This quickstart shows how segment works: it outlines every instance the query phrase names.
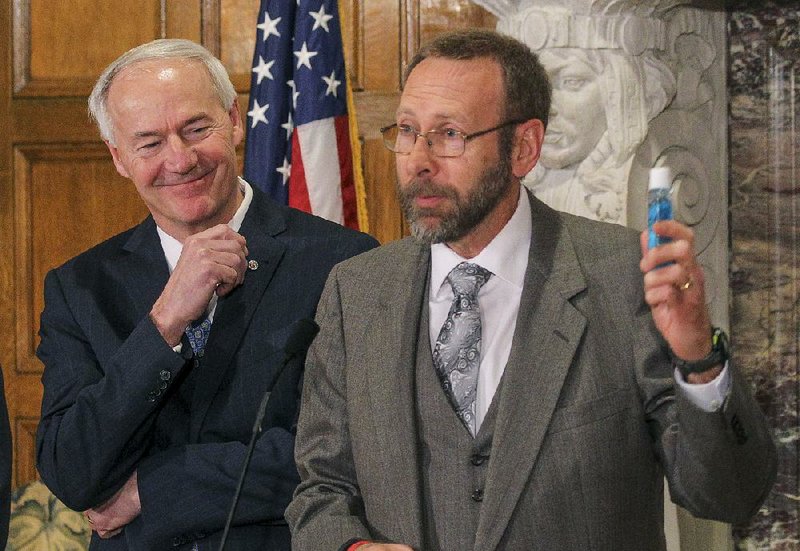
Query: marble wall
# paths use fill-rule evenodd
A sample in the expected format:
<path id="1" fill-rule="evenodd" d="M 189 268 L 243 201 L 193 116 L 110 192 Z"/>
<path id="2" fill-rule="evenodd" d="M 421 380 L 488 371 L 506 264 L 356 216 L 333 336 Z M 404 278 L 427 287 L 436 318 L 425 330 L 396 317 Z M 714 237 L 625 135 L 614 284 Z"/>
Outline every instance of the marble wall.
<path id="1" fill-rule="evenodd" d="M 800 51 L 800 3 L 728 1 L 729 30 L 730 150 L 730 223 L 732 244 L 731 267 L 731 320 L 735 362 L 748 374 L 756 389 L 758 398 L 774 428 L 774 435 L 779 448 L 779 464 L 776 484 L 761 510 L 748 525 L 733 527 L 737 550 L 800 550 L 800 424 L 800 372 L 798 344 L 800 321 L 798 311 L 800 263 Z"/>

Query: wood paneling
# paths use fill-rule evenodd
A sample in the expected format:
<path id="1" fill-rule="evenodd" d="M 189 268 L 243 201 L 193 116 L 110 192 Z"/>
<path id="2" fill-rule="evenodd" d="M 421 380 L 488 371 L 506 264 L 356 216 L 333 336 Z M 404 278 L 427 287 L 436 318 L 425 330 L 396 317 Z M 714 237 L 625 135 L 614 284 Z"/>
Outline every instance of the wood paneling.
<path id="1" fill-rule="evenodd" d="M 479 27 L 494 28 L 496 23 L 496 18 L 482 8 L 476 5 L 469 0 L 421 0 L 419 18 L 418 34 L 421 44 L 446 31 L 458 29 Z"/>
<path id="2" fill-rule="evenodd" d="M 15 93 L 26 96 L 78 96 L 87 94 L 100 71 L 121 53 L 133 46 L 161 36 L 161 9 L 159 0 L 132 2 L 99 2 L 95 0 L 72 0 L 68 2 L 54 2 L 46 0 L 16 0 L 14 28 Z"/>
<path id="3" fill-rule="evenodd" d="M 220 39 L 218 56 L 230 73 L 233 82 L 239 92 L 247 93 L 249 90 L 251 74 L 251 66 L 256 35 L 256 25 L 259 21 L 259 3 L 251 0 L 221 0 L 219 24 L 220 28 Z"/>
<path id="4" fill-rule="evenodd" d="M 38 417 L 34 416 L 30 417 L 16 416 L 12 424 L 12 428 L 16 437 L 14 443 L 13 449 L 14 449 L 15 462 L 12 475 L 12 482 L 15 487 L 23 484 L 38 477 L 35 464 L 35 435 L 38 422 Z"/>
<path id="5" fill-rule="evenodd" d="M 203 10 L 196 0 L 161 0 L 164 11 L 164 18 L 161 22 L 161 36 L 173 38 L 184 38 L 198 42 L 202 42 L 203 19 Z"/>
<path id="6" fill-rule="evenodd" d="M 14 207 L 16 283 L 17 342 L 16 373 L 40 373 L 42 367 L 33 354 L 38 343 L 39 314 L 43 308 L 43 282 L 47 271 L 103 240 L 141 221 L 148 214 L 132 183 L 117 174 L 107 150 L 101 143 L 82 146 L 24 146 L 15 150 L 15 200 Z"/>

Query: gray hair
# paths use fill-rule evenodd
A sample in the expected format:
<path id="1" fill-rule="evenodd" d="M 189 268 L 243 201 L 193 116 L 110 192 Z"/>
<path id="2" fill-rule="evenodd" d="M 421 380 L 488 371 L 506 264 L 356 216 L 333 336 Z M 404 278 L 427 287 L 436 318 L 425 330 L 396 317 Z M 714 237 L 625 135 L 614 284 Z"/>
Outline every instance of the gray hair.
<path id="1" fill-rule="evenodd" d="M 183 39 L 158 39 L 129 50 L 109 65 L 99 77 L 89 97 L 88 104 L 89 116 L 96 122 L 102 138 L 114 145 L 114 129 L 107 110 L 107 100 L 110 87 L 117 75 L 126 68 L 143 61 L 166 59 L 182 59 L 201 63 L 208 73 L 221 104 L 226 110 L 230 110 L 236 98 L 236 92 L 228 74 L 221 62 L 202 46 L 191 41 Z"/>

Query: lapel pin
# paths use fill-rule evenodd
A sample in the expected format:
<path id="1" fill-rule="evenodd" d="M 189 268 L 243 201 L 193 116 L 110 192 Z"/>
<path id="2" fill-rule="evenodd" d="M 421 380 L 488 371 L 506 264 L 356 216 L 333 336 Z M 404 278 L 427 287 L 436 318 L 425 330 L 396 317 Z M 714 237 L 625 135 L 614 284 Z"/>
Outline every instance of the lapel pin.
<path id="1" fill-rule="evenodd" d="M 249 260 L 248 263 L 248 269 L 253 271 L 258 269 L 259 265 L 258 261 L 254 260 Z"/>

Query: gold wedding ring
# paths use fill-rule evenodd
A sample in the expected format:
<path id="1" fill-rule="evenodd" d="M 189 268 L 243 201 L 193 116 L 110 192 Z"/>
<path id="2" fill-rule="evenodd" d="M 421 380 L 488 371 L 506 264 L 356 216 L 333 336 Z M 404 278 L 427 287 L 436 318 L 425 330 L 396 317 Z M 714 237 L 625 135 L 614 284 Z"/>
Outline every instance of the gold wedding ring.
<path id="1" fill-rule="evenodd" d="M 690 277 L 684 284 L 679 287 L 679 290 L 684 291 L 688 290 L 693 285 L 693 281 Z"/>

